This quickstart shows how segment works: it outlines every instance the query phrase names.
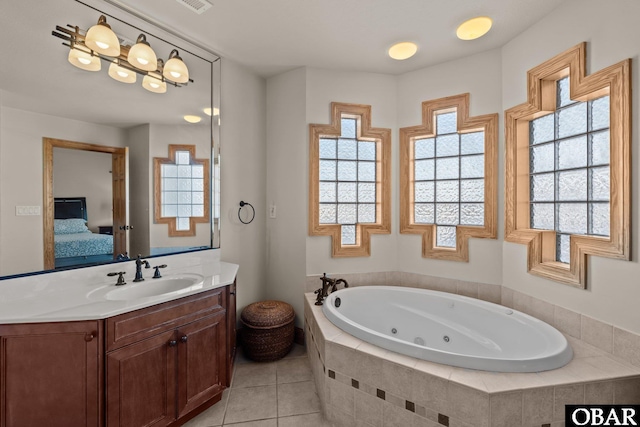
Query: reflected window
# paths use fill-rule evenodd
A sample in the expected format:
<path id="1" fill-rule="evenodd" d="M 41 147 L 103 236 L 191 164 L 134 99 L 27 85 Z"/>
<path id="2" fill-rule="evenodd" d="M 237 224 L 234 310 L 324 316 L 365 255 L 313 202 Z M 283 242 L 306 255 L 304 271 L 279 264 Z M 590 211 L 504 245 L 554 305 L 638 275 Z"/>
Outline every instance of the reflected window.
<path id="1" fill-rule="evenodd" d="M 209 159 L 195 159 L 195 145 L 169 145 L 169 158 L 154 158 L 155 199 L 155 223 L 169 223 L 169 236 L 173 237 L 182 236 L 192 236 L 196 235 L 195 224 L 199 222 L 209 223 Z"/>

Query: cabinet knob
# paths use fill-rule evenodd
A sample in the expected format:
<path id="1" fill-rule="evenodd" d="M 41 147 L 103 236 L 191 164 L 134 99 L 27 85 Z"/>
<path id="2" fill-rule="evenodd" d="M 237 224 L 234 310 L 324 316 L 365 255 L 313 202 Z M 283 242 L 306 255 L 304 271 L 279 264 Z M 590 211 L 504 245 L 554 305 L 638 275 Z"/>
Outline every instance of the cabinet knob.
<path id="1" fill-rule="evenodd" d="M 97 336 L 97 332 L 95 331 L 91 331 L 93 332 L 87 333 L 85 334 L 85 338 L 84 338 L 86 342 L 90 342 Z"/>
<path id="2" fill-rule="evenodd" d="M 186 343 L 188 339 L 187 335 L 185 335 L 180 338 L 180 339 L 182 343 Z"/>
<path id="3" fill-rule="evenodd" d="M 170 346 L 168 347 L 173 347 L 177 345 L 177 341 L 175 340 L 170 340 L 168 344 Z"/>

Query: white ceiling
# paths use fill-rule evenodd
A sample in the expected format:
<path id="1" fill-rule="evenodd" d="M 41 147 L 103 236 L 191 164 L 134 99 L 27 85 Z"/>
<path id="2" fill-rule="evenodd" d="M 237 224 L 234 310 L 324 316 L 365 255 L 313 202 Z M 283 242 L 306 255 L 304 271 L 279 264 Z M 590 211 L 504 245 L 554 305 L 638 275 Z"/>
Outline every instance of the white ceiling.
<path id="1" fill-rule="evenodd" d="M 231 58 L 265 77 L 302 66 L 394 74 L 400 74 L 502 46 L 511 39 L 557 7 L 564 0 L 211 0 L 214 6 L 199 16 L 174 0 L 115 0 L 149 16 L 207 47 L 223 57 Z M 456 38 L 455 30 L 464 20 L 481 15 L 490 16 L 494 22 L 492 30 L 483 38 L 473 41 L 461 41 Z M 394 61 L 385 54 L 390 46 L 399 41 L 415 41 L 419 47 L 416 57 L 403 61 Z"/>

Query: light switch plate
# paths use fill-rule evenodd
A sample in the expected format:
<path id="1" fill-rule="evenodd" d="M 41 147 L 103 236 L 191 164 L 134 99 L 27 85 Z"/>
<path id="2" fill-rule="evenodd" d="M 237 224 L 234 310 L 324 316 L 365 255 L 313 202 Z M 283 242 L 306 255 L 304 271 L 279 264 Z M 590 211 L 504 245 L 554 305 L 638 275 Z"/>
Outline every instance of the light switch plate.
<path id="1" fill-rule="evenodd" d="M 16 206 L 16 216 L 38 216 L 41 214 L 41 210 L 40 206 Z"/>

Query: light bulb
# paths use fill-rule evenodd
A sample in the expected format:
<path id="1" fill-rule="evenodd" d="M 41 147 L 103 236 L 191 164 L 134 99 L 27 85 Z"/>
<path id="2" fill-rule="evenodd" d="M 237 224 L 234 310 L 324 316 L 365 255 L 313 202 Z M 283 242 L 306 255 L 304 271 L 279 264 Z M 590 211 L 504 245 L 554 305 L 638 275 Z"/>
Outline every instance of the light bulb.
<path id="1" fill-rule="evenodd" d="M 155 71 L 157 68 L 157 58 L 155 53 L 146 40 L 146 36 L 144 34 L 140 34 L 135 45 L 130 48 L 127 58 L 127 60 L 132 66 L 145 71 Z"/>
<path id="2" fill-rule="evenodd" d="M 101 62 L 99 57 L 91 55 L 91 54 L 79 49 L 73 48 L 69 50 L 68 60 L 70 63 L 78 68 L 88 71 L 99 71 L 101 68 Z"/>
<path id="3" fill-rule="evenodd" d="M 87 32 L 85 39 L 85 45 L 92 50 L 96 52 L 107 56 L 116 57 L 120 55 L 120 46 L 118 38 L 106 21 L 106 17 L 101 15 L 97 24 L 91 27 Z"/>
<path id="4" fill-rule="evenodd" d="M 108 72 L 109 76 L 118 81 L 124 83 L 135 83 L 137 78 L 136 73 L 133 71 L 128 69 L 121 66 L 116 62 L 112 62 L 110 66 Z"/>
<path id="5" fill-rule="evenodd" d="M 144 76 L 142 84 L 145 89 L 151 92 L 158 93 L 165 93 L 167 88 L 166 82 L 162 81 L 160 76 L 156 77 L 152 77 L 151 75 Z"/>
<path id="6" fill-rule="evenodd" d="M 163 76 L 168 79 L 177 83 L 187 83 L 189 80 L 189 75 L 188 68 L 179 55 L 178 51 L 175 49 L 170 52 L 169 58 L 164 66 L 163 71 Z"/>

